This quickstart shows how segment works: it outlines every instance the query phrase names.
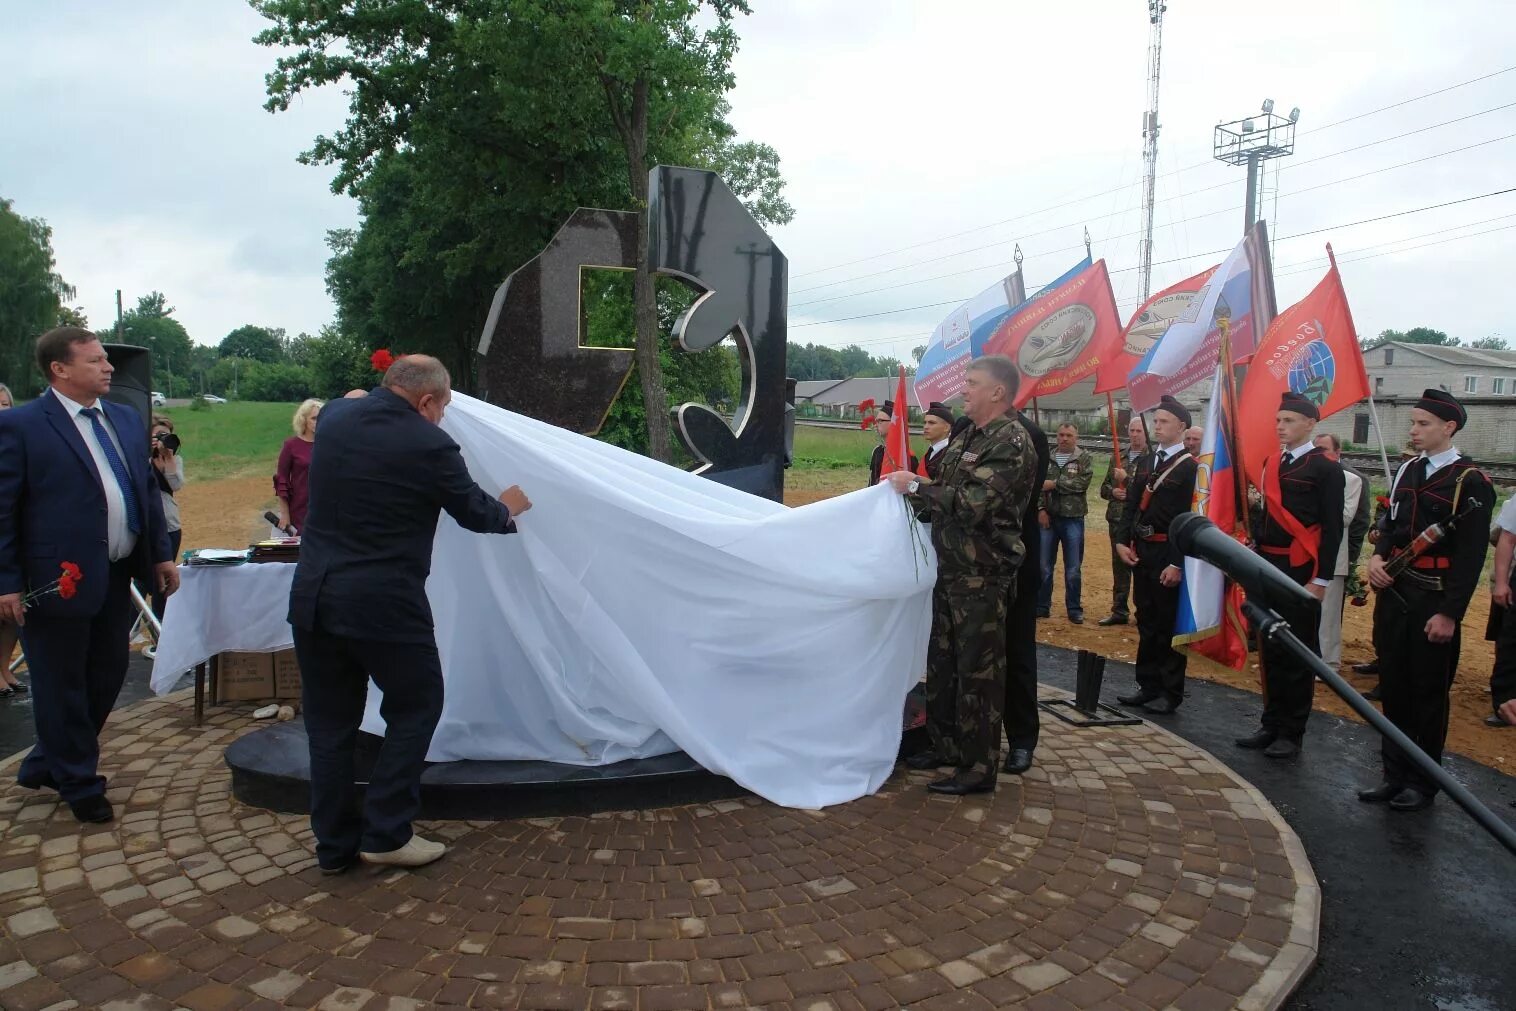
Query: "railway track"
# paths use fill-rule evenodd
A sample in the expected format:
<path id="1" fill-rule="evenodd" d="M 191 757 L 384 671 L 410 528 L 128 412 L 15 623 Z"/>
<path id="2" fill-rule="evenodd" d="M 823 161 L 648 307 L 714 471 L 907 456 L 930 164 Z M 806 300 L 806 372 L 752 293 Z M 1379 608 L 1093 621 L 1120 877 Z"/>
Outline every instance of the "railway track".
<path id="1" fill-rule="evenodd" d="M 1343 458 L 1373 483 L 1383 479 L 1381 457 L 1377 452 L 1349 451 L 1342 454 Z M 1496 485 L 1516 485 L 1516 463 L 1489 462 L 1479 461 L 1479 465 Z M 858 431 L 860 426 L 857 422 L 835 421 L 811 418 L 796 418 L 797 425 L 821 428 L 831 428 Z M 1095 453 L 1108 455 L 1111 450 L 1110 436 L 1094 435 L 1080 435 L 1080 444 Z M 912 427 L 912 436 L 921 436 L 920 428 Z M 1396 459 L 1392 456 L 1390 461 L 1392 468 L 1396 465 Z"/>

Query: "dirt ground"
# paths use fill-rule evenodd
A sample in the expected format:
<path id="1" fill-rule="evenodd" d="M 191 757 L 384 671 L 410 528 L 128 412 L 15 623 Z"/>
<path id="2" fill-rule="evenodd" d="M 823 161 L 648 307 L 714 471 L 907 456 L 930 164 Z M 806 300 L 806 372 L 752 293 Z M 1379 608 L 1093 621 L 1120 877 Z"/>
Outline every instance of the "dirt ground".
<path id="1" fill-rule="evenodd" d="M 1493 663 L 1493 645 L 1482 638 L 1489 607 L 1488 593 L 1476 594 L 1464 623 L 1462 658 L 1452 695 L 1449 749 L 1499 769 L 1516 769 L 1516 728 L 1498 729 L 1484 727 L 1482 720 L 1489 710 L 1488 675 Z M 269 476 L 260 475 L 189 484 L 179 495 L 185 532 L 184 547 L 238 547 L 268 534 L 268 526 L 260 514 L 275 505 Z M 1083 648 L 1129 662 L 1136 653 L 1136 625 L 1101 628 L 1094 623 L 1108 613 L 1111 589 L 1110 548 L 1102 517 L 1093 514 L 1088 521 L 1082 595 L 1087 619 L 1085 625 L 1073 626 L 1062 612 L 1061 576 L 1056 576 L 1052 618 L 1039 622 L 1039 641 L 1066 648 Z M 858 475 L 848 470 L 791 472 L 787 477 L 786 504 L 796 507 L 858 488 Z M 1343 675 L 1362 692 L 1368 690 L 1376 680 L 1351 674 L 1351 664 L 1371 660 L 1371 607 L 1348 607 L 1344 619 Z M 1198 657 L 1190 658 L 1189 674 L 1255 692 L 1259 690 L 1256 665 L 1237 673 Z M 1329 688 L 1317 683 L 1315 707 L 1322 712 L 1358 719 Z M 1107 684 L 1107 689 L 1125 690 L 1129 685 Z"/>
<path id="2" fill-rule="evenodd" d="M 1488 592 L 1479 592 L 1471 602 L 1463 626 L 1461 662 L 1452 691 L 1448 749 L 1503 771 L 1516 770 L 1516 727 L 1488 728 L 1482 722 L 1490 711 L 1488 681 L 1493 662 L 1493 644 L 1483 639 L 1490 603 Z M 1088 519 L 1081 594 L 1087 622 L 1077 626 L 1069 622 L 1062 608 L 1063 594 L 1060 557 L 1054 580 L 1053 617 L 1038 622 L 1038 641 L 1065 648 L 1091 650 L 1105 656 L 1130 662 L 1135 658 L 1137 639 L 1135 624 L 1102 628 L 1095 623 L 1109 613 L 1112 585 L 1110 544 L 1102 514 L 1092 514 Z M 1344 615 L 1342 674 L 1359 692 L 1370 690 L 1378 679 L 1352 674 L 1351 665 L 1372 660 L 1372 597 L 1368 607 L 1348 606 Z M 851 471 L 825 472 L 793 472 L 787 476 L 786 503 L 795 507 L 855 489 L 861 483 Z M 1190 657 L 1188 675 L 1259 693 L 1260 689 L 1256 662 L 1238 673 L 1201 657 Z M 1336 715 L 1359 719 L 1326 685 L 1317 682 L 1314 709 Z M 1105 692 L 1126 691 L 1132 685 L 1107 683 Z M 1254 728 L 1238 727 L 1239 736 Z"/>

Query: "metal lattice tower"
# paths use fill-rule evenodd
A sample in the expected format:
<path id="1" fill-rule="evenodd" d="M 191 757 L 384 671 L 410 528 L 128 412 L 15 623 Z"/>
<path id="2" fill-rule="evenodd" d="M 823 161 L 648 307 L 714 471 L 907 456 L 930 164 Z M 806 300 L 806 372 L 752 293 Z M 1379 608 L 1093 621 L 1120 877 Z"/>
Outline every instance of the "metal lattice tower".
<path id="1" fill-rule="evenodd" d="M 1144 165 L 1143 220 L 1140 265 L 1142 297 L 1145 301 L 1150 296 L 1157 164 L 1158 122 L 1162 27 L 1166 4 L 1161 0 L 1146 0 L 1149 11 L 1151 29 L 1148 59 L 1148 109 L 1144 117 Z"/>

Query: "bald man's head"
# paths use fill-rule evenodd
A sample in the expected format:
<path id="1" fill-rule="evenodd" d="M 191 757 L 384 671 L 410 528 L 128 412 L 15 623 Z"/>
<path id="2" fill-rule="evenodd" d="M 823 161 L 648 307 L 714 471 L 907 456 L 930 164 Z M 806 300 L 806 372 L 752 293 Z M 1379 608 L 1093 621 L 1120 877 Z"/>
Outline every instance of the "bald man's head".
<path id="1" fill-rule="evenodd" d="M 429 355 L 414 354 L 402 356 L 396 359 L 385 372 L 382 386 L 404 399 L 432 423 L 439 424 L 451 397 L 450 376 L 440 361 Z"/>

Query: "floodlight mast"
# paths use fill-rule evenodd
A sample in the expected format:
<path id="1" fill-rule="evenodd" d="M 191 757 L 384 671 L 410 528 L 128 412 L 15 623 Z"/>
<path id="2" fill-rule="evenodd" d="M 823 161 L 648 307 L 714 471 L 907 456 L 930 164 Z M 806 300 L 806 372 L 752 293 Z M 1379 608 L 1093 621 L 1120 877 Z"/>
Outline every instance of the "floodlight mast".
<path id="1" fill-rule="evenodd" d="M 1295 127 L 1299 117 L 1299 107 L 1293 108 L 1288 117 L 1275 115 L 1273 99 L 1264 99 L 1261 108 L 1263 114 L 1215 126 L 1213 142 L 1213 157 L 1223 163 L 1248 166 L 1244 231 L 1251 229 L 1258 216 L 1258 197 L 1262 163 L 1270 159 L 1291 155 L 1294 149 Z"/>

